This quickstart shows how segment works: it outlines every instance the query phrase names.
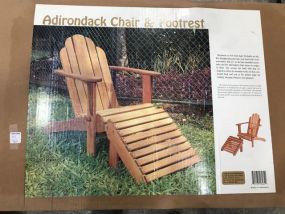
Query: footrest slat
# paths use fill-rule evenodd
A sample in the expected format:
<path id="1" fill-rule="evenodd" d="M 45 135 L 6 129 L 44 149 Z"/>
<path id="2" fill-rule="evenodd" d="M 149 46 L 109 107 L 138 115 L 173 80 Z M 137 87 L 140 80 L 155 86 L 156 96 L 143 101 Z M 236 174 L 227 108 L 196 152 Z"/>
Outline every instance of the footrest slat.
<path id="1" fill-rule="evenodd" d="M 154 153 L 137 159 L 137 163 L 141 166 L 148 163 L 153 162 L 160 159 L 174 154 L 191 148 L 190 144 L 187 142 L 184 143 L 176 146 L 175 146 L 168 148 L 165 149 Z"/>
<path id="2" fill-rule="evenodd" d="M 169 140 L 156 144 L 152 145 L 142 149 L 132 152 L 132 154 L 134 158 L 138 158 L 142 156 L 149 155 L 147 154 L 155 153 L 166 148 L 180 144 L 186 142 L 187 140 L 184 136 L 180 136 L 180 137 Z"/>
<path id="3" fill-rule="evenodd" d="M 196 156 L 190 158 L 177 163 L 161 169 L 153 172 L 144 176 L 146 177 L 146 181 L 149 182 L 156 179 L 164 176 L 169 174 L 180 170 L 193 165 L 199 162 L 200 162 L 200 158 L 196 155 Z"/>
<path id="4" fill-rule="evenodd" d="M 127 147 L 132 151 L 138 149 L 143 148 L 150 145 L 159 143 L 166 140 L 175 138 L 181 136 L 181 134 L 180 130 L 177 130 L 167 133 L 161 135 L 153 136 L 150 138 L 145 139 L 137 142 L 131 143 L 133 144 L 128 144 Z"/>

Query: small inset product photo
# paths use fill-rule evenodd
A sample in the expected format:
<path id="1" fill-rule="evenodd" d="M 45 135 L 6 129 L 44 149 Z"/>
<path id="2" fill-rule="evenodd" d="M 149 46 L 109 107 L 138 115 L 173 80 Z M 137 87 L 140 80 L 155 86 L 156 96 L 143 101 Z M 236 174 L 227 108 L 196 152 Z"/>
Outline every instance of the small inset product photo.
<path id="1" fill-rule="evenodd" d="M 266 142 L 265 138 L 259 137 L 258 134 L 259 128 L 261 125 L 260 121 L 261 121 L 259 114 L 255 113 L 253 113 L 249 118 L 248 122 L 237 123 L 238 130 L 237 137 L 233 136 L 229 136 L 226 141 L 223 145 L 221 149 L 221 151 L 226 151 L 233 154 L 235 156 L 240 149 L 240 152 L 243 152 L 243 140 L 251 141 L 251 144 L 253 148 L 254 146 L 254 141 L 257 140 Z M 244 128 L 247 125 L 246 133 L 242 131 L 242 124 Z"/>

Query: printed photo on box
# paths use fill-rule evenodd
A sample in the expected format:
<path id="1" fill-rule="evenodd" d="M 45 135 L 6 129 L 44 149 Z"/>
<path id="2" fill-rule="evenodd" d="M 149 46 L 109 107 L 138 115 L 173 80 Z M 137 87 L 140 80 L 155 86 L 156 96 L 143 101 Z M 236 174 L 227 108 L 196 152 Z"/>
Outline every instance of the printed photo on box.
<path id="1" fill-rule="evenodd" d="M 28 139 L 26 149 L 26 176 L 25 187 L 26 197 L 100 196 L 113 195 L 168 195 L 215 194 L 215 167 L 210 63 L 209 34 L 208 29 L 157 29 L 135 28 L 93 27 L 42 26 L 35 25 L 33 33 L 33 45 L 31 65 L 28 122 Z"/>
<path id="2" fill-rule="evenodd" d="M 102 196 L 198 195 L 253 193 L 271 193 L 276 191 L 268 99 L 260 11 L 195 8 L 140 8 L 56 5 L 36 5 L 34 24 L 30 74 L 26 153 L 25 158 L 25 196 L 29 198 L 49 197 Z M 14 142 L 18 141 L 14 135 Z"/>

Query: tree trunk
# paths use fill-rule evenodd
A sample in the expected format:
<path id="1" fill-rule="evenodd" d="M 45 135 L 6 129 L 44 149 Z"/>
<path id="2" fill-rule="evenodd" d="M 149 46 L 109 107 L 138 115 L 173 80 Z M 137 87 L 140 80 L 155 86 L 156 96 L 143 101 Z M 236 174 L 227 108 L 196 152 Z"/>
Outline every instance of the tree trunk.
<path id="1" fill-rule="evenodd" d="M 128 66 L 127 46 L 126 39 L 126 33 L 124 28 L 118 28 L 117 31 L 117 64 L 119 66 Z"/>

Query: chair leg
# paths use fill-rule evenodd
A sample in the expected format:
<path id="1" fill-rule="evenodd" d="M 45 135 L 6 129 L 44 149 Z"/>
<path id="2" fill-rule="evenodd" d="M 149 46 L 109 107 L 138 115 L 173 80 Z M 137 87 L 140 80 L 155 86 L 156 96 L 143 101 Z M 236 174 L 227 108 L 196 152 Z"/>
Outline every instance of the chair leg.
<path id="1" fill-rule="evenodd" d="M 254 140 L 250 141 L 252 142 L 252 149 L 254 146 Z"/>
<path id="2" fill-rule="evenodd" d="M 87 154 L 90 155 L 95 156 L 95 140 L 96 134 L 94 121 L 88 121 L 87 134 Z"/>
<path id="3" fill-rule="evenodd" d="M 109 143 L 109 163 L 110 167 L 115 168 L 117 167 L 119 159 L 118 153 L 116 151 L 113 145 L 111 144 L 113 143 Z"/>

